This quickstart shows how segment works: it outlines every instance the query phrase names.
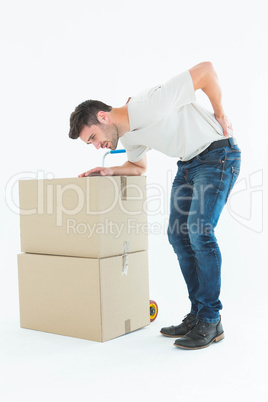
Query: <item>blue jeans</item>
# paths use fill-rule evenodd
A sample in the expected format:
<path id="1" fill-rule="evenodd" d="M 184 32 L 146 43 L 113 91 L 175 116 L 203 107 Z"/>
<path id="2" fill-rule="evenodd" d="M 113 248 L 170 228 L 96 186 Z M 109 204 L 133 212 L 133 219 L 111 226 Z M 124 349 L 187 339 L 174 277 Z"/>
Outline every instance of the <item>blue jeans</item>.
<path id="1" fill-rule="evenodd" d="M 170 214 L 168 232 L 168 238 L 177 256 L 182 273 L 186 283 L 191 304 L 191 313 L 196 315 L 199 320 L 206 322 L 217 322 L 220 318 L 219 311 L 223 308 L 219 299 L 221 283 L 221 254 L 214 231 L 221 213 L 240 171 L 241 155 L 240 149 L 235 145 L 215 149 L 202 156 L 195 157 L 193 161 L 189 163 L 179 161 L 177 173 L 173 183 L 171 193 Z"/>

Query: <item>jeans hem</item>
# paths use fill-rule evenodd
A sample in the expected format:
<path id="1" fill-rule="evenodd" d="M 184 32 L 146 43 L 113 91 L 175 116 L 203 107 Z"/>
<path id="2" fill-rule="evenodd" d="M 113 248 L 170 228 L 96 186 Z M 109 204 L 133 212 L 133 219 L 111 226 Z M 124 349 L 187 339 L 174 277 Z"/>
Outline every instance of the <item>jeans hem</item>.
<path id="1" fill-rule="evenodd" d="M 191 314 L 195 316 L 197 316 L 198 312 L 196 311 L 191 310 L 190 313 Z"/>
<path id="2" fill-rule="evenodd" d="M 197 315 L 197 319 L 203 322 L 210 323 L 215 323 L 219 322 L 221 318 L 220 316 L 217 318 L 212 318 L 202 317 Z"/>

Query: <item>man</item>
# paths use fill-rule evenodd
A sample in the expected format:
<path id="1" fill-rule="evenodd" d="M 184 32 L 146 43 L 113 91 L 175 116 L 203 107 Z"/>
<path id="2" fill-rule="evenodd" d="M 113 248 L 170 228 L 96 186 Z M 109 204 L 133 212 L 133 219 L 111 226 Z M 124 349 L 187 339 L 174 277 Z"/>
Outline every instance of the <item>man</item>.
<path id="1" fill-rule="evenodd" d="M 146 169 L 146 152 L 152 148 L 178 159 L 178 171 L 172 186 L 168 238 L 177 256 L 187 287 L 191 304 L 191 310 L 179 325 L 162 328 L 160 332 L 165 336 L 176 337 L 174 345 L 186 349 L 199 349 L 225 338 L 219 311 L 223 308 L 219 298 L 221 282 L 221 254 L 214 232 L 220 215 L 240 171 L 241 153 L 233 136 L 232 126 L 223 109 L 221 89 L 212 63 L 206 62 L 199 64 L 166 82 L 129 99 L 126 105 L 116 109 L 97 101 L 87 101 L 79 105 L 71 115 L 69 136 L 74 139 L 80 137 L 85 143 L 94 145 L 97 149 L 102 148 L 116 149 L 119 137 L 127 152 L 128 161 L 121 166 L 94 168 L 80 175 L 81 177 L 98 172 L 102 175 L 142 175 Z M 208 96 L 214 111 L 214 115 L 202 107 L 196 102 L 195 92 L 199 88 Z"/>

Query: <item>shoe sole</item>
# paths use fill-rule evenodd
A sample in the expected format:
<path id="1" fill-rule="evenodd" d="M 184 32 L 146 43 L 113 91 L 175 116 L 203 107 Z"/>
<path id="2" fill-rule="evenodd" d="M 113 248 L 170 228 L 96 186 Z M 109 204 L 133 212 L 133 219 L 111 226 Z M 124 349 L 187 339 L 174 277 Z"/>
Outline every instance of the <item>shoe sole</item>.
<path id="1" fill-rule="evenodd" d="M 209 346 L 214 342 L 218 342 L 224 339 L 225 336 L 223 331 L 222 333 L 213 339 L 212 338 L 211 342 L 204 346 L 196 347 L 190 347 L 179 345 L 175 343 L 174 342 L 174 346 L 178 346 L 177 347 L 189 350 L 194 350 L 201 349 L 205 348 Z"/>
<path id="2" fill-rule="evenodd" d="M 187 334 L 181 335 L 169 335 L 164 333 L 160 331 L 161 334 L 167 337 L 178 338 L 185 336 Z"/>

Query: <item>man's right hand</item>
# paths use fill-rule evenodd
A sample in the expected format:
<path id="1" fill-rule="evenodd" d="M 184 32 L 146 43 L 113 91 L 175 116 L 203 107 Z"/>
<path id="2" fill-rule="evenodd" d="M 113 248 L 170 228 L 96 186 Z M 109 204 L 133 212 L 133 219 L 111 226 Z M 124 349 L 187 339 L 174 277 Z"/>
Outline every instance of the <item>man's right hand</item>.
<path id="1" fill-rule="evenodd" d="M 110 176 L 114 174 L 114 172 L 112 168 L 98 167 L 97 167 L 83 173 L 77 176 L 80 177 L 86 177 L 91 175 L 95 175 L 99 174 L 103 176 L 109 175 Z"/>
<path id="2" fill-rule="evenodd" d="M 146 159 L 146 155 L 144 155 L 142 159 L 137 162 L 133 163 L 134 162 L 126 161 L 123 165 L 119 166 L 107 167 L 97 167 L 90 170 L 79 175 L 78 177 L 86 177 L 92 175 L 110 176 L 114 175 L 127 176 L 137 176 L 141 175 L 145 173 L 147 164 Z"/>

